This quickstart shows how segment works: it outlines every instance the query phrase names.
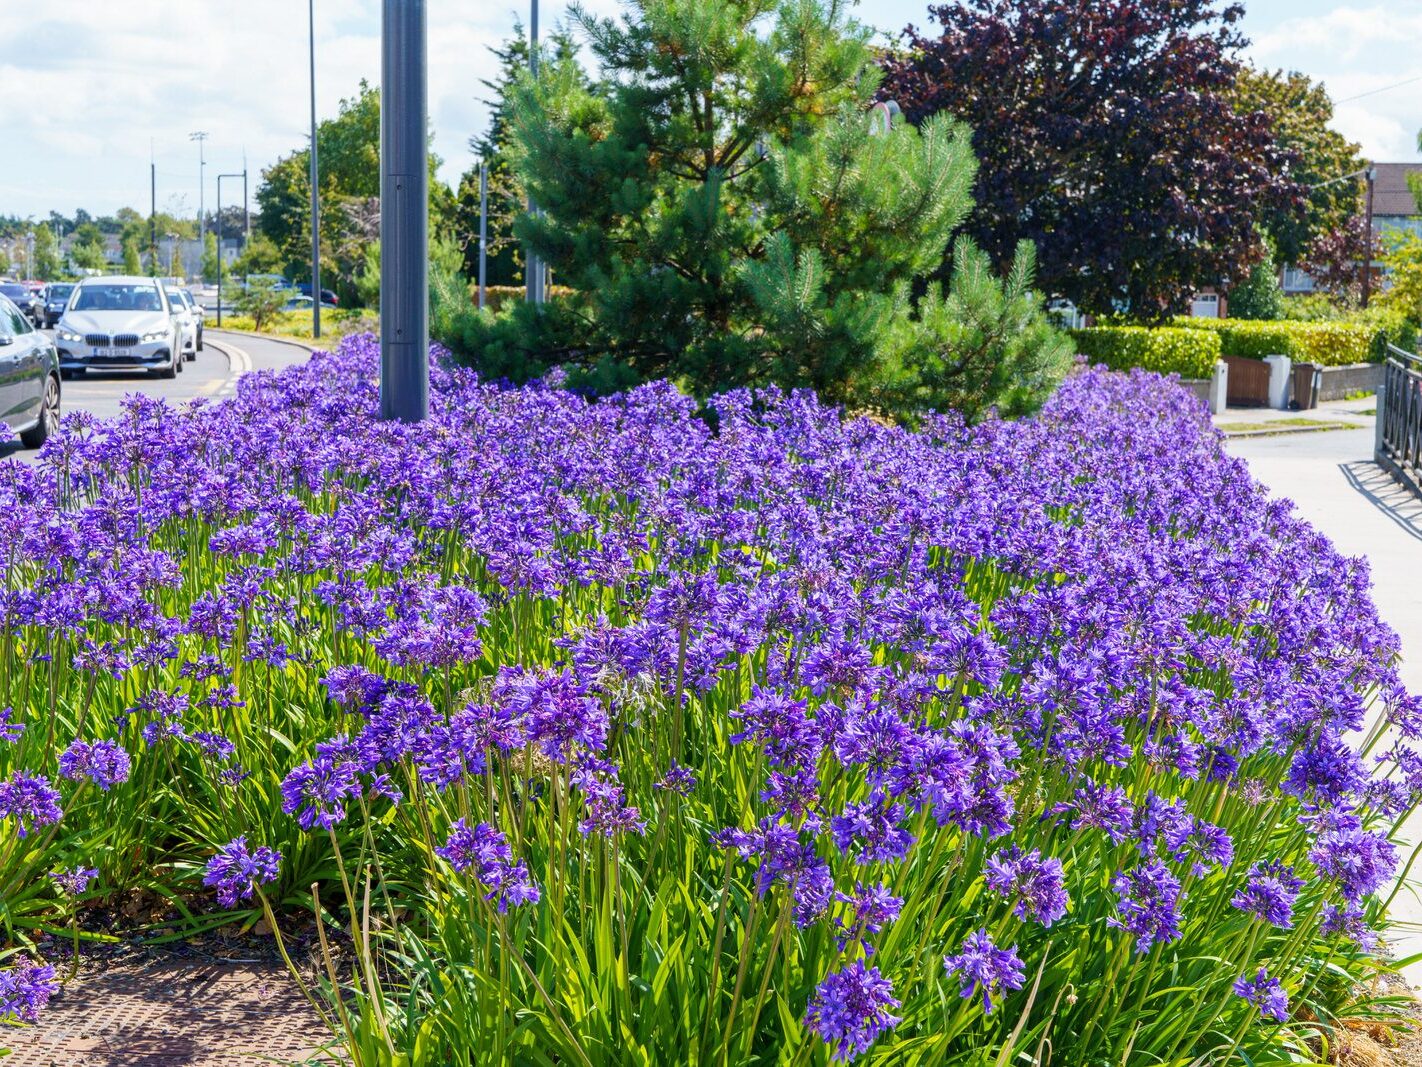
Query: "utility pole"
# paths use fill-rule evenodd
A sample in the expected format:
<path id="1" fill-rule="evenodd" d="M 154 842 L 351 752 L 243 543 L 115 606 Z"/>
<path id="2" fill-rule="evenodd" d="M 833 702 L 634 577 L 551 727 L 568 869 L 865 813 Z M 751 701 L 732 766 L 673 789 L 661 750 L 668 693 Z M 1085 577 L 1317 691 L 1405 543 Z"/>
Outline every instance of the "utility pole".
<path id="1" fill-rule="evenodd" d="M 525 261 L 527 302 L 542 304 L 545 298 L 544 285 L 544 265 L 529 247 L 525 253 Z M 539 0 L 531 0 L 530 36 L 529 41 L 529 68 L 532 78 L 536 81 L 539 71 L 538 55 L 539 39 Z M 537 215 L 536 205 L 531 196 L 527 204 L 530 215 Z"/>
<path id="2" fill-rule="evenodd" d="M 156 162 L 150 162 L 150 191 L 151 195 L 150 208 L 150 264 L 155 277 L 158 273 L 158 259 L 156 225 Z"/>
<path id="3" fill-rule="evenodd" d="M 316 105 L 314 28 L 314 0 L 308 0 L 309 36 L 310 106 L 310 177 L 312 253 L 311 271 L 312 281 L 313 339 L 319 339 L 321 335 L 320 229 L 319 192 L 319 174 Z"/>
<path id="4" fill-rule="evenodd" d="M 217 300 L 218 304 L 217 317 L 217 326 L 221 327 L 222 317 L 222 283 L 224 268 L 222 243 L 223 239 L 223 221 L 221 213 L 221 183 L 224 178 L 230 179 L 243 178 L 245 183 L 245 172 L 235 173 L 217 175 Z"/>
<path id="5" fill-rule="evenodd" d="M 481 312 L 486 307 L 486 272 L 487 232 L 488 188 L 487 159 L 480 159 L 480 209 L 478 275 L 478 307 Z"/>
<path id="6" fill-rule="evenodd" d="M 243 151 L 243 201 L 244 223 L 244 253 L 250 242 L 250 216 L 248 204 L 248 185 L 247 178 L 248 166 L 245 145 Z"/>
<path id="7" fill-rule="evenodd" d="M 1361 307 L 1368 308 L 1371 290 L 1373 252 L 1373 210 L 1376 167 L 1370 163 L 1365 172 L 1366 185 L 1364 251 L 1363 273 L 1361 285 Z"/>
<path id="8" fill-rule="evenodd" d="M 416 422 L 426 418 L 428 407 L 428 206 L 427 43 L 425 0 L 383 0 L 381 119 L 381 292 L 381 414 L 383 419 Z"/>
<path id="9" fill-rule="evenodd" d="M 200 164 L 198 228 L 198 239 L 200 243 L 204 241 L 204 224 L 205 220 L 204 203 L 205 173 L 204 143 L 209 134 L 205 131 L 196 131 L 189 135 L 191 141 L 196 141 L 199 145 Z"/>

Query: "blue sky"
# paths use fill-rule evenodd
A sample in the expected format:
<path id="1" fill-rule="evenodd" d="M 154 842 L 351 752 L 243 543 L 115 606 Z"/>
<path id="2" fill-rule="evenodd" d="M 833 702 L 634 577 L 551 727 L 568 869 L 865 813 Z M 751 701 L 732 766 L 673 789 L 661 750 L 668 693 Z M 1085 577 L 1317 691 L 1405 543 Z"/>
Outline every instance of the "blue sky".
<path id="1" fill-rule="evenodd" d="M 158 171 L 158 205 L 176 212 L 195 213 L 198 199 L 198 156 L 189 132 L 208 130 L 206 204 L 213 207 L 216 173 L 241 170 L 244 147 L 252 173 L 303 142 L 307 106 L 305 5 L 295 0 L 46 0 L 0 22 L 0 214 L 44 217 L 50 209 L 107 213 L 125 205 L 147 208 L 150 146 Z M 1298 69 L 1324 81 L 1339 102 L 1336 126 L 1378 160 L 1420 160 L 1415 139 L 1422 124 L 1422 81 L 1383 92 L 1375 91 L 1422 73 L 1422 1 L 1252 0 L 1245 22 L 1252 60 L 1263 66 Z M 470 164 L 466 142 L 486 121 L 479 80 L 494 72 L 486 46 L 501 41 L 527 5 L 491 4 L 486 0 L 430 0 L 430 98 L 436 150 L 446 161 L 441 177 L 452 182 Z M 317 0 L 318 106 L 323 115 L 333 113 L 340 96 L 353 94 L 361 77 L 379 81 L 379 0 Z M 859 19 L 894 34 L 909 22 L 929 26 L 922 0 L 863 0 L 855 13 Z M 613 13 L 618 0 L 587 0 L 591 10 Z M 563 5 L 544 1 L 543 21 L 552 22 Z M 224 182 L 225 196 L 240 195 L 240 183 Z"/>

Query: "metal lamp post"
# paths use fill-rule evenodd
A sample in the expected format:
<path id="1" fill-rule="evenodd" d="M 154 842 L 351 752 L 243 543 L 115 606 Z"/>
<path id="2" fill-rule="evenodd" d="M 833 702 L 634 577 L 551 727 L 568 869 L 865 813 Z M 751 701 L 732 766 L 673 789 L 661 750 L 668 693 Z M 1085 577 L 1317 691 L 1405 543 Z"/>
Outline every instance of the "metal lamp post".
<path id="1" fill-rule="evenodd" d="M 414 423 L 425 418 L 428 410 L 428 253 L 427 52 L 426 7 L 424 0 L 383 0 L 382 47 L 381 168 L 380 226 L 381 240 L 381 418 Z"/>
<path id="2" fill-rule="evenodd" d="M 223 226 L 221 202 L 221 183 L 224 178 L 231 179 L 241 178 L 245 181 L 246 175 L 244 171 L 235 173 L 221 174 L 217 175 L 217 247 L 216 251 L 217 281 L 217 326 L 220 327 L 222 322 L 222 281 L 224 270 L 222 241 L 223 243 Z"/>
<path id="3" fill-rule="evenodd" d="M 310 111 L 310 179 L 312 254 L 311 270 L 312 278 L 313 338 L 318 340 L 321 336 L 320 313 L 321 309 L 320 258 L 319 174 L 316 105 L 314 30 L 314 0 L 308 0 L 309 35 Z"/>
<path id="4" fill-rule="evenodd" d="M 1373 211 L 1376 168 L 1370 164 L 1364 173 L 1366 185 L 1365 227 L 1364 240 L 1363 272 L 1361 284 L 1361 307 L 1368 308 L 1371 291 L 1373 248 Z"/>
<path id="5" fill-rule="evenodd" d="M 204 205 L 205 175 L 204 141 L 210 136 L 207 131 L 196 131 L 189 135 L 190 140 L 195 141 L 199 144 L 200 165 L 199 176 L 198 240 L 203 243 L 205 233 L 204 224 L 205 220 Z"/>

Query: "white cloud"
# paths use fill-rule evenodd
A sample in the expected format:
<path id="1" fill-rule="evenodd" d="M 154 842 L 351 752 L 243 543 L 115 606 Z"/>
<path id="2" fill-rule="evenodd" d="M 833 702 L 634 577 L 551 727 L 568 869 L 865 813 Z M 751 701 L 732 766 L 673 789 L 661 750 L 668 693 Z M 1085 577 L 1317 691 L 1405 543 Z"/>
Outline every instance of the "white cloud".
<path id="1" fill-rule="evenodd" d="M 216 173 L 240 171 L 245 147 L 254 185 L 260 168 L 304 143 L 309 117 L 306 3 L 288 0 L 46 0 L 35 17 L 0 20 L 0 92 L 5 184 L 0 187 L 0 213 L 43 216 L 52 208 L 70 214 L 78 205 L 98 214 L 148 203 L 150 141 L 157 166 L 159 204 L 178 194 L 195 210 L 198 198 L 198 151 L 187 135 L 197 129 L 208 130 L 206 206 L 214 205 Z M 446 162 L 440 176 L 453 183 L 471 161 L 466 142 L 487 122 L 481 80 L 495 76 L 497 65 L 487 48 L 505 41 L 517 17 L 527 22 L 527 5 L 486 4 L 465 0 L 433 0 L 429 5 L 429 109 L 436 133 L 434 149 Z M 316 0 L 317 102 L 320 116 L 334 115 L 340 98 L 354 95 L 361 77 L 380 83 L 380 0 Z M 546 28 L 562 15 L 562 3 L 543 5 L 541 21 Z M 589 7 L 611 13 L 617 0 L 600 0 Z M 239 183 L 224 182 L 224 198 L 240 195 Z"/>
<path id="2" fill-rule="evenodd" d="M 1418 159 L 1417 135 L 1422 126 L 1422 81 L 1398 85 L 1422 74 L 1422 0 L 1396 0 L 1391 4 L 1339 5 L 1315 13 L 1283 14 L 1281 4 L 1272 5 L 1282 17 L 1262 29 L 1246 25 L 1254 40 L 1248 54 L 1260 66 L 1300 70 L 1325 84 L 1336 103 L 1334 127 L 1361 146 L 1364 155 L 1375 160 L 1400 161 Z M 1248 22 L 1252 23 L 1257 12 L 1252 3 Z"/>

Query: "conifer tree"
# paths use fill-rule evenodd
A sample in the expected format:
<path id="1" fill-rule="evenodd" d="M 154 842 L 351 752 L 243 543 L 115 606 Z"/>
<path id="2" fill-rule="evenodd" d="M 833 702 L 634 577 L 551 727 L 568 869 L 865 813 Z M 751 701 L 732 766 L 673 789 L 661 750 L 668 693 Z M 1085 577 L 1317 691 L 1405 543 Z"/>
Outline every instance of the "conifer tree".
<path id="1" fill-rule="evenodd" d="M 583 387 L 606 389 L 669 376 L 699 394 L 745 385 L 808 387 L 857 409 L 952 404 L 976 416 L 1006 398 L 1014 411 L 1032 409 L 1065 370 L 1066 344 L 1045 324 L 1030 285 L 1030 255 L 1019 261 L 1008 289 L 985 272 L 971 245 L 959 245 L 963 274 L 941 295 L 928 284 L 968 209 L 975 167 L 966 129 L 949 118 L 890 128 L 873 103 L 879 80 L 867 29 L 849 18 L 839 0 L 631 0 L 621 20 L 597 18 L 575 7 L 571 16 L 603 74 L 595 83 L 567 56 L 546 63 L 536 84 L 524 77 L 513 97 L 511 161 L 541 214 L 520 216 L 514 229 L 575 293 L 538 309 L 521 305 L 492 325 L 476 322 L 464 345 L 486 373 L 523 379 L 565 364 Z M 948 355 L 932 376 L 920 346 L 956 351 L 968 326 L 953 317 L 970 306 L 985 315 L 995 310 L 1029 326 L 1027 344 L 997 323 L 978 336 L 980 352 Z"/>

